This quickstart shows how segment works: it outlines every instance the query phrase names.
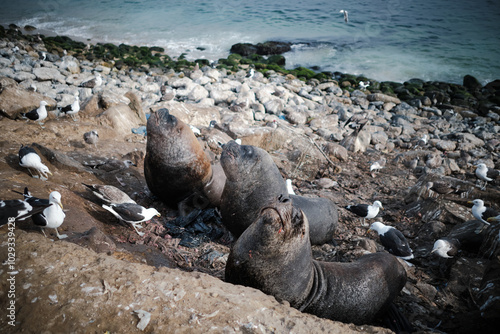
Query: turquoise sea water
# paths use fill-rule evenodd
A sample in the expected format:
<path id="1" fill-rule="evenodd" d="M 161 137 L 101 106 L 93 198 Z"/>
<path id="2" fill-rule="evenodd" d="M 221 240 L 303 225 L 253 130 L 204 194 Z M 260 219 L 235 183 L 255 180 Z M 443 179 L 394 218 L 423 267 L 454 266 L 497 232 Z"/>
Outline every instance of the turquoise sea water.
<path id="1" fill-rule="evenodd" d="M 497 0 L 466 1 L 462 0 L 370 0 L 348 1 L 329 0 L 317 1 L 290 0 L 284 1 L 258 0 L 252 1 L 234 0 L 230 1 L 216 0 L 207 1 L 133 0 L 124 1 L 114 0 L 0 0 L 0 24 L 14 23 L 20 26 L 28 24 L 63 35 L 106 42 L 165 47 L 168 54 L 174 56 L 186 53 L 188 59 L 205 58 L 213 60 L 227 56 L 231 45 L 240 42 L 258 43 L 268 40 L 290 41 L 294 43 L 293 50 L 286 54 L 287 67 L 306 66 L 319 66 L 321 70 L 360 74 L 382 81 L 389 80 L 401 82 L 413 78 L 461 83 L 464 75 L 471 74 L 484 83 L 500 78 L 500 6 Z M 349 22 L 345 24 L 341 9 L 349 11 Z"/>

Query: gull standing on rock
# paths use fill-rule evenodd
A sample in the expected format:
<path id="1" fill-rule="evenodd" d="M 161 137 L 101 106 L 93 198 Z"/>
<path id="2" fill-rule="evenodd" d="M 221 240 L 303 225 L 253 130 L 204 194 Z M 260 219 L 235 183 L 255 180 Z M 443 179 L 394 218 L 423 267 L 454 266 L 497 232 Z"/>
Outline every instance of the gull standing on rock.
<path id="1" fill-rule="evenodd" d="M 0 227 L 8 223 L 12 220 L 23 220 L 33 215 L 41 212 L 50 205 L 48 204 L 41 204 L 37 205 L 28 203 L 27 201 L 21 200 L 0 200 Z"/>
<path id="2" fill-rule="evenodd" d="M 22 145 L 18 153 L 19 157 L 19 165 L 22 167 L 28 168 L 30 175 L 35 178 L 39 177 L 39 178 L 43 180 L 47 180 L 47 174 L 53 175 L 52 174 L 46 165 L 43 164 L 40 157 L 33 148 L 26 146 Z M 34 176 L 31 171 L 31 167 L 32 168 L 38 171 L 40 175 L 38 176 Z"/>
<path id="3" fill-rule="evenodd" d="M 159 212 L 155 208 L 151 208 L 147 209 L 140 205 L 133 203 L 125 203 L 119 204 L 102 205 L 102 207 L 113 214 L 118 219 L 131 224 L 139 235 L 143 237 L 144 233 L 138 231 L 137 227 L 141 228 L 143 227 L 140 223 L 151 220 L 155 216 L 161 217 Z"/>
<path id="4" fill-rule="evenodd" d="M 444 237 L 435 241 L 432 252 L 430 253 L 434 253 L 443 258 L 451 258 L 456 255 L 460 246 L 460 242 L 457 239 Z"/>
<path id="5" fill-rule="evenodd" d="M 488 225 L 490 225 L 490 224 L 487 220 L 492 217 L 499 215 L 499 212 L 491 208 L 484 206 L 484 201 L 480 199 L 476 199 L 472 201 L 467 202 L 470 204 L 474 204 L 472 208 L 472 213 L 475 218 L 480 221 Z"/>
<path id="6" fill-rule="evenodd" d="M 374 176 L 373 173 L 376 172 L 381 169 L 385 167 L 386 163 L 386 158 L 384 157 L 372 163 L 370 167 L 370 173 L 372 173 L 372 177 Z"/>
<path id="7" fill-rule="evenodd" d="M 99 184 L 90 185 L 83 183 L 82 184 L 86 187 L 93 192 L 94 195 L 104 201 L 111 204 L 137 203 L 129 197 L 126 193 L 115 187 L 111 185 L 97 185 Z"/>
<path id="8" fill-rule="evenodd" d="M 492 181 L 497 178 L 500 174 L 500 172 L 497 170 L 489 168 L 483 163 L 481 163 L 476 166 L 477 167 L 475 171 L 476 176 L 481 180 L 485 181 L 484 186 L 480 189 L 484 190 L 486 187 L 488 182 Z"/>
<path id="9" fill-rule="evenodd" d="M 60 113 L 63 113 L 67 115 L 70 115 L 74 122 L 75 121 L 77 120 L 74 117 L 74 115 L 78 113 L 80 111 L 79 94 L 77 91 L 74 96 L 75 96 L 75 99 L 73 103 L 64 107 L 60 109 Z"/>
<path id="10" fill-rule="evenodd" d="M 94 78 L 86 81 L 80 84 L 80 87 L 88 88 L 92 88 L 99 87 L 102 83 L 102 78 L 100 72 L 96 73 Z"/>
<path id="11" fill-rule="evenodd" d="M 64 221 L 65 215 L 63 210 L 63 206 L 61 200 L 61 194 L 56 191 L 52 191 L 49 196 L 49 200 L 50 206 L 43 210 L 43 212 L 32 216 L 33 221 L 36 225 L 41 227 L 44 235 L 46 236 L 44 229 L 47 228 L 51 228 L 55 229 L 58 238 L 63 239 L 67 237 L 67 234 L 60 235 L 57 228 L 61 226 Z"/>
<path id="12" fill-rule="evenodd" d="M 408 242 L 402 233 L 394 227 L 385 225 L 379 221 L 372 223 L 368 232 L 372 231 L 372 230 L 377 232 L 379 236 L 381 243 L 388 252 L 392 254 L 405 260 L 409 260 L 414 258 L 412 250 L 410 247 Z"/>
<path id="13" fill-rule="evenodd" d="M 26 113 L 21 113 L 21 117 L 22 116 L 29 119 L 30 120 L 37 121 L 42 128 L 43 128 L 43 123 L 40 123 L 47 118 L 48 114 L 46 108 L 48 104 L 47 102 L 42 100 L 39 107 L 30 111 Z"/>
<path id="14" fill-rule="evenodd" d="M 366 90 L 366 88 L 370 85 L 370 81 L 362 82 L 364 81 L 359 81 L 359 87 L 362 91 Z"/>
<path id="15" fill-rule="evenodd" d="M 381 202 L 377 200 L 371 205 L 365 204 L 349 205 L 345 207 L 347 210 L 352 212 L 362 218 L 362 226 L 366 226 L 365 221 L 365 219 L 370 219 L 374 218 L 378 215 L 379 209 L 383 209 L 382 203 Z"/>

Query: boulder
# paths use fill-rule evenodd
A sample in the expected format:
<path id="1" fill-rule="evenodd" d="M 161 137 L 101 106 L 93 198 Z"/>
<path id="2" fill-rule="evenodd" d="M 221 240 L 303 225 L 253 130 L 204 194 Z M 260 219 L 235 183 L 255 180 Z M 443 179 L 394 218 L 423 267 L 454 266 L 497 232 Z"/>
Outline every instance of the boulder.
<path id="1" fill-rule="evenodd" d="M 8 84 L 0 93 L 0 112 L 10 118 L 15 119 L 21 113 L 27 112 L 40 106 L 40 101 L 45 100 L 48 104 L 47 109 L 54 108 L 57 102 L 53 99 L 36 92 L 30 91 L 17 84 L 13 85 Z M 8 82 L 8 80 L 3 80 L 3 82 Z"/>

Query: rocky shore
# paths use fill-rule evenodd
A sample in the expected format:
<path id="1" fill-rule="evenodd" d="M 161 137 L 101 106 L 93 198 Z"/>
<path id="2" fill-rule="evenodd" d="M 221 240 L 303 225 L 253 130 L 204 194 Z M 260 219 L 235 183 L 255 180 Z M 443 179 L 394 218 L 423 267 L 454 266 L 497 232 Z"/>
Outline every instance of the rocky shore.
<path id="1" fill-rule="evenodd" d="M 10 326 L 2 312 L 1 332 L 141 332 L 225 332 L 229 333 L 314 332 L 386 332 L 383 322 L 359 327 L 306 315 L 253 289 L 224 283 L 224 265 L 234 238 L 221 224 L 216 211 L 203 210 L 203 215 L 179 217 L 179 212 L 167 207 L 149 192 L 144 179 L 145 125 L 149 113 L 167 107 L 173 115 L 196 128 L 197 136 L 213 160 L 217 160 L 223 144 L 234 138 L 269 151 L 284 177 L 291 180 L 296 194 L 329 198 L 339 206 L 339 231 L 330 244 L 312 247 L 314 258 L 325 261 L 351 261 L 366 253 L 383 250 L 375 235 L 369 235 L 356 216 L 342 208 L 346 205 L 380 200 L 385 208 L 377 219 L 398 228 L 408 239 L 415 254 L 412 266 L 406 265 L 409 280 L 395 303 L 417 331 L 468 332 L 472 330 L 491 332 L 497 328 L 500 314 L 500 287 L 496 281 L 500 269 L 499 224 L 493 224 L 477 233 L 479 224 L 472 215 L 468 202 L 479 197 L 487 206 L 500 210 L 500 180 L 491 180 L 483 191 L 474 173 L 477 163 L 484 163 L 490 168 L 500 169 L 500 79 L 483 86 L 469 75 L 461 85 L 412 79 L 404 83 L 391 83 L 339 73 L 316 73 L 308 69 L 284 70 L 278 65 L 234 54 L 212 66 L 168 57 L 158 49 L 120 46 L 124 55 L 111 53 L 120 47 L 108 45 L 80 46 L 78 51 L 62 48 L 36 35 L 21 35 L 13 29 L 0 31 L 0 148 L 0 179 L 1 199 L 17 199 L 26 185 L 35 196 L 46 198 L 52 189 L 60 191 L 67 216 L 59 231 L 68 234 L 68 239 L 44 238 L 29 220 L 16 224 L 16 327 Z M 163 215 L 145 225 L 146 235 L 140 238 L 130 226 L 121 226 L 81 184 L 114 184 L 142 205 L 157 208 Z M 45 181 L 32 177 L 18 163 L 17 153 L 21 144 L 33 145 L 53 174 Z M 442 259 L 430 253 L 435 240 L 448 235 L 460 237 L 463 246 L 453 259 Z M 50 114 L 43 125 L 22 119 L 19 114 L 37 108 L 44 99 Z M 71 104 L 77 92 L 81 105 L 75 121 L 59 113 L 58 108 Z M 452 192 L 441 195 L 426 188 L 429 181 L 444 182 L 451 188 L 466 190 L 462 195 Z M 2 310 L 7 309 L 7 268 L 1 267 Z M 7 258 L 7 228 L 0 228 L 1 261 Z M 99 132 L 99 141 L 95 146 L 84 143 L 83 134 L 91 130 Z M 370 172 L 372 162 L 385 158 L 385 167 Z M 82 85 L 98 74 L 102 77 L 101 85 Z M 115 162 L 129 159 L 137 165 L 126 168 Z M 141 62 L 132 52 L 151 61 Z"/>

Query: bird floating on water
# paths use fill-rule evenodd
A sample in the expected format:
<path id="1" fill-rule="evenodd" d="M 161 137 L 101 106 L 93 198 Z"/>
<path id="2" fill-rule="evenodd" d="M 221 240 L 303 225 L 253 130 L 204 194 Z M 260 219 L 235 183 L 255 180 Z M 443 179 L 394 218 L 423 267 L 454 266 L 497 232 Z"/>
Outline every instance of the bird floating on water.
<path id="1" fill-rule="evenodd" d="M 365 223 L 365 219 L 370 219 L 374 218 L 378 215 L 379 209 L 383 209 L 382 203 L 381 202 L 377 200 L 371 205 L 365 204 L 349 205 L 345 207 L 347 210 L 352 212 L 362 218 L 362 226 L 366 226 Z"/>
<path id="2" fill-rule="evenodd" d="M 386 250 L 392 254 L 405 260 L 409 260 L 415 258 L 407 240 L 401 232 L 395 228 L 391 226 L 385 225 L 380 222 L 372 223 L 368 232 L 372 231 L 372 230 L 377 232 L 379 236 L 381 244 L 383 245 Z"/>
<path id="3" fill-rule="evenodd" d="M 27 168 L 31 176 L 35 178 L 39 178 L 43 180 L 47 180 L 47 174 L 53 175 L 52 174 L 47 166 L 42 163 L 40 157 L 33 148 L 26 146 L 22 145 L 18 153 L 19 157 L 19 166 Z M 40 174 L 36 176 L 31 173 L 31 168 L 35 169 Z"/>
<path id="4" fill-rule="evenodd" d="M 161 216 L 159 212 L 155 208 L 151 208 L 147 209 L 140 205 L 133 203 L 124 203 L 120 204 L 101 205 L 102 207 L 110 212 L 117 218 L 123 221 L 131 224 L 139 235 L 142 236 L 145 234 L 143 232 L 139 232 L 137 228 L 142 228 L 143 227 L 140 223 L 151 220 L 155 216 Z"/>

